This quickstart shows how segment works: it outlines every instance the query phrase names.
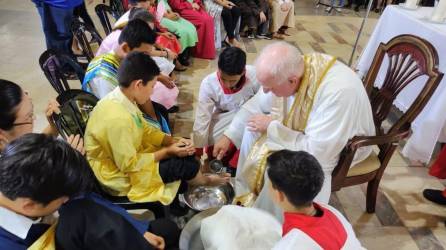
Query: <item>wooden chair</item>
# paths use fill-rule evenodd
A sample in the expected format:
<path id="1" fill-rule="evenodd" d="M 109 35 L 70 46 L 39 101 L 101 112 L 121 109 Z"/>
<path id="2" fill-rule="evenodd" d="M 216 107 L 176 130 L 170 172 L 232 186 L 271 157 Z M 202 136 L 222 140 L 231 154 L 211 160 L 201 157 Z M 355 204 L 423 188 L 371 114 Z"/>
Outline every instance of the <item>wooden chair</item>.
<path id="1" fill-rule="evenodd" d="M 110 21 L 109 16 L 109 15 L 113 16 L 113 12 L 110 6 L 108 6 L 104 4 L 99 4 L 95 6 L 95 11 L 100 21 L 106 35 L 110 34 L 112 31 L 113 27 Z"/>
<path id="2" fill-rule="evenodd" d="M 387 44 L 381 43 L 378 48 L 369 71 L 365 78 L 364 84 L 371 103 L 376 132 L 376 136 L 354 136 L 348 143 L 340 155 L 340 159 L 332 174 L 332 191 L 338 191 L 343 187 L 361 184 L 367 182 L 366 209 L 369 214 L 375 212 L 376 198 L 379 184 L 386 167 L 399 142 L 410 134 L 412 122 L 423 109 L 440 82 L 443 76 L 438 70 L 438 56 L 436 50 L 427 40 L 411 35 L 400 35 L 390 40 Z M 423 74 L 429 78 L 413 103 L 403 115 L 386 131 L 382 126 L 383 121 L 387 118 L 393 105 L 394 100 L 402 90 Z M 379 149 L 378 155 L 374 152 L 365 160 L 351 167 L 355 153 L 358 148 L 377 145 Z M 373 86 L 382 64 L 385 55 L 389 60 L 384 82 L 379 90 Z"/>

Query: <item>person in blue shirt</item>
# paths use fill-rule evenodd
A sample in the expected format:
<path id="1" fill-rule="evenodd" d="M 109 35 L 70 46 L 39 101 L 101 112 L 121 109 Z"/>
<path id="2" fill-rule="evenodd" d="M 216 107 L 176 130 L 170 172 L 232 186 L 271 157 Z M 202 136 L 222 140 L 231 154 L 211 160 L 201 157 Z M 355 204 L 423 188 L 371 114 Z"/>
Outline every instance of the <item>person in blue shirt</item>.
<path id="1" fill-rule="evenodd" d="M 150 222 L 136 220 L 132 217 L 122 208 L 113 204 L 94 192 L 97 186 L 95 178 L 84 156 L 65 142 L 44 134 L 27 134 L 7 144 L 1 154 L 0 161 L 0 249 L 16 250 L 25 249 L 40 243 L 42 238 L 51 235 L 44 243 L 54 246 L 58 249 L 177 249 L 178 245 L 179 231 L 174 222 L 163 219 Z M 55 225 L 46 224 L 41 218 L 53 214 L 57 209 L 60 214 Z M 49 245 L 38 245 L 44 249 Z"/>
<path id="2" fill-rule="evenodd" d="M 46 41 L 47 49 L 53 49 L 68 55 L 73 56 L 72 45 L 73 36 L 71 30 L 71 24 L 73 17 L 74 9 L 84 3 L 83 0 L 32 0 L 35 4 L 41 19 L 42 26 Z"/>

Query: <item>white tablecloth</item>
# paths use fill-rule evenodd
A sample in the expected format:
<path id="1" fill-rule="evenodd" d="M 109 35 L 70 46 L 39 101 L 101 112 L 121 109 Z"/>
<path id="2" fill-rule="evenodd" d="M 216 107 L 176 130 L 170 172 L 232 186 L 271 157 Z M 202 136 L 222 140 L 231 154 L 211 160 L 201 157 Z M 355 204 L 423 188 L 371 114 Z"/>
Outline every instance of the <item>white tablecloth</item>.
<path id="1" fill-rule="evenodd" d="M 437 50 L 439 57 L 439 70 L 444 73 L 446 72 L 446 24 L 435 24 L 422 20 L 431 15 L 433 8 L 426 7 L 422 7 L 416 10 L 409 10 L 393 5 L 387 7 L 380 18 L 370 39 L 358 62 L 356 68 L 361 75 L 365 75 L 371 64 L 376 51 L 381 42 L 386 43 L 394 37 L 401 34 L 412 34 L 423 38 L 430 42 Z M 445 76 L 428 103 L 412 124 L 413 134 L 408 140 L 402 151 L 403 155 L 410 159 L 425 162 L 429 161 L 437 141 L 446 142 L 446 76 Z M 406 111 L 420 92 L 427 77 L 417 79 L 417 81 L 405 88 L 397 97 L 394 103 L 400 110 Z M 385 71 L 387 67 L 387 57 L 377 78 L 375 85 L 383 82 Z"/>

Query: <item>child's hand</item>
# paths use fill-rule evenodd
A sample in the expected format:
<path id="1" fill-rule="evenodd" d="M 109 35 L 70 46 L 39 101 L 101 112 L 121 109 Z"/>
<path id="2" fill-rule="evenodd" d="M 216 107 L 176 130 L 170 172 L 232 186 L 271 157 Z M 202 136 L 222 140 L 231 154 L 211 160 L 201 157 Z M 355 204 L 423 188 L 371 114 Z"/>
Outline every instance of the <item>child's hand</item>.
<path id="1" fill-rule="evenodd" d="M 177 13 L 173 12 L 168 12 L 170 13 L 166 13 L 165 16 L 167 18 L 173 21 L 177 21 L 179 19 L 179 15 Z"/>
<path id="2" fill-rule="evenodd" d="M 187 145 L 182 142 L 177 142 L 168 147 L 168 152 L 170 155 L 174 155 L 180 157 L 184 157 L 193 155 L 195 152 L 195 147 L 194 149 L 193 145 Z"/>
<path id="3" fill-rule="evenodd" d="M 193 144 L 192 140 L 184 138 L 180 138 L 178 141 L 178 142 L 183 144 L 187 146 L 193 146 Z"/>
<path id="4" fill-rule="evenodd" d="M 159 81 L 168 88 L 171 89 L 175 87 L 176 86 L 173 80 L 168 76 L 166 76 L 162 74 L 161 73 L 158 77 L 158 81 Z"/>
<path id="5" fill-rule="evenodd" d="M 164 32 L 160 35 L 167 37 L 169 39 L 175 39 L 176 38 L 172 33 L 168 32 Z M 172 51 L 171 53 L 173 53 Z"/>
<path id="6" fill-rule="evenodd" d="M 165 50 L 167 51 L 167 57 L 169 60 L 173 60 L 177 58 L 178 55 L 176 53 L 169 50 Z"/>
<path id="7" fill-rule="evenodd" d="M 159 236 L 149 232 L 145 232 L 144 234 L 144 238 L 154 247 L 161 250 L 165 248 L 165 243 L 163 238 Z"/>

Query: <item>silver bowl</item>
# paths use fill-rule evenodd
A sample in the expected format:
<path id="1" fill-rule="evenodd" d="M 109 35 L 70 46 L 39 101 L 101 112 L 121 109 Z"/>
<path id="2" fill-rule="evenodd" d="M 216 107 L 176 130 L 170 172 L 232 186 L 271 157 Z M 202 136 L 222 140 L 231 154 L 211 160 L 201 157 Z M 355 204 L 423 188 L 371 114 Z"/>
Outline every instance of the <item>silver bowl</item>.
<path id="1" fill-rule="evenodd" d="M 204 211 L 213 208 L 219 208 L 225 205 L 231 204 L 234 198 L 235 194 L 233 186 L 231 183 L 227 183 L 227 184 L 219 186 L 201 186 L 195 187 L 187 191 L 184 195 L 183 200 L 186 205 L 192 209 L 198 211 Z"/>
<path id="2" fill-rule="evenodd" d="M 207 209 L 208 210 L 197 213 L 191 220 L 189 220 L 183 229 L 180 236 L 179 245 L 180 250 L 205 250 L 202 242 L 200 232 L 202 219 L 203 220 L 206 218 L 215 214 L 220 208 Z"/>

